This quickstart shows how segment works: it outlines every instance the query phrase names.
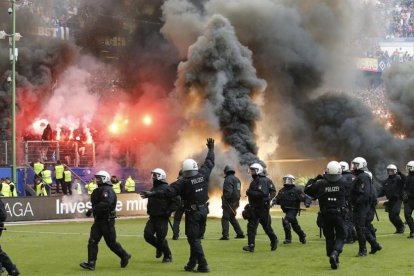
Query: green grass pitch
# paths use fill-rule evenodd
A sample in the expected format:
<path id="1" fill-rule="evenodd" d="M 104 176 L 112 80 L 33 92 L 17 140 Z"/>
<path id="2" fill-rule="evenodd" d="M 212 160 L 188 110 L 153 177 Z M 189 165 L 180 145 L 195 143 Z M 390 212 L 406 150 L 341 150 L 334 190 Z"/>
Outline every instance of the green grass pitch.
<path id="1" fill-rule="evenodd" d="M 394 229 L 383 210 L 378 210 L 380 221 L 374 221 L 379 241 L 384 249 L 374 255 L 361 258 L 355 257 L 358 249 L 357 244 L 345 245 L 338 271 L 331 271 L 325 252 L 324 238 L 319 239 L 319 231 L 315 223 L 316 211 L 308 210 L 299 216 L 299 222 L 307 234 L 307 245 L 300 244 L 297 236 L 293 233 L 293 244 L 283 245 L 284 234 L 281 224 L 282 213 L 272 209 L 272 225 L 278 236 L 280 242 L 277 251 L 271 253 L 268 239 L 259 225 L 256 246 L 256 252 L 252 253 L 242 251 L 242 246 L 246 245 L 247 240 L 235 240 L 232 228 L 230 234 L 232 239 L 228 241 L 220 241 L 221 233 L 220 219 L 213 218 L 208 220 L 205 238 L 202 242 L 212 275 L 374 275 L 414 275 L 414 239 L 407 239 L 408 229 L 404 235 L 393 234 Z M 165 264 L 155 257 L 155 249 L 145 242 L 142 235 L 147 218 L 132 218 L 128 219 L 118 219 L 116 223 L 118 240 L 126 250 L 133 255 L 127 268 L 120 268 L 118 257 L 109 250 L 103 240 L 100 243 L 96 271 L 85 271 L 78 264 L 87 259 L 87 243 L 92 220 L 23 225 L 5 224 L 8 230 L 3 233 L 0 242 L 2 247 L 19 267 L 22 275 L 172 275 L 189 274 L 183 270 L 189 256 L 189 246 L 183 234 L 178 241 L 171 240 L 172 233 L 169 229 L 168 240 L 173 256 L 173 262 Z M 246 221 L 240 220 L 242 228 L 246 231 Z M 184 232 L 184 221 L 180 229 Z"/>

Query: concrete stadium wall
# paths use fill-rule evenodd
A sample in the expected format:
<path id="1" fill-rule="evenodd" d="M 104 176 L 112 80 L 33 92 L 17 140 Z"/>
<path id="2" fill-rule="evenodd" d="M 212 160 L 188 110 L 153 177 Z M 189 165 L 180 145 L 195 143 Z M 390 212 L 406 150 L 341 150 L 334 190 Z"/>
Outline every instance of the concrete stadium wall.
<path id="1" fill-rule="evenodd" d="M 6 198 L 2 198 L 8 214 L 7 222 L 27 221 L 36 220 L 71 219 L 76 218 L 85 218 L 85 213 L 91 206 L 90 197 L 87 195 L 75 195 L 73 196 L 62 196 L 40 197 L 28 197 Z M 133 193 L 129 194 L 118 194 L 117 197 L 118 200 L 116 209 L 117 213 L 117 216 L 127 216 L 146 215 L 147 199 L 142 199 L 137 193 Z"/>

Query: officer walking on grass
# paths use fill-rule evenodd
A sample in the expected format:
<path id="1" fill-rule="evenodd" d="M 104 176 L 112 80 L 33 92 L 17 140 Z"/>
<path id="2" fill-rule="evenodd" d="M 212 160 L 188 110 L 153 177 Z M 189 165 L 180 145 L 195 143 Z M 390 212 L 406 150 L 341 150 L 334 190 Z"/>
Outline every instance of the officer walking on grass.
<path id="1" fill-rule="evenodd" d="M 327 164 L 324 176 L 319 176 L 314 179 L 310 179 L 306 185 L 304 191 L 305 193 L 314 199 L 318 199 L 320 208 L 321 218 L 323 220 L 322 227 L 326 242 L 326 252 L 332 269 L 337 269 L 339 264 L 339 256 L 342 251 L 345 237 L 346 238 L 344 221 L 346 209 L 346 200 L 345 202 L 346 190 L 345 183 L 341 180 L 342 176 L 342 172 L 341 165 L 336 161 L 332 161 Z"/>
<path id="2" fill-rule="evenodd" d="M 20 275 L 20 273 L 16 266 L 11 260 L 9 256 L 3 251 L 1 247 L 0 248 L 0 275 L 2 274 L 1 271 L 1 266 L 5 268 L 7 271 L 9 276 L 16 276 Z M 7 213 L 3 202 L 0 198 L 0 237 L 2 234 L 3 230 L 5 230 L 4 226 L 4 222 L 7 218 Z"/>
<path id="3" fill-rule="evenodd" d="M 185 201 L 185 224 L 187 239 L 190 246 L 190 256 L 187 265 L 184 267 L 185 271 L 194 271 L 198 263 L 197 272 L 209 272 L 210 270 L 206 260 L 201 242 L 202 233 L 205 228 L 208 211 L 208 198 L 209 178 L 215 162 L 214 147 L 214 140 L 208 137 L 207 142 L 208 152 L 204 164 L 199 168 L 197 163 L 192 159 L 188 159 L 184 161 L 182 166 L 183 178 L 179 179 L 168 187 L 165 191 L 145 191 L 140 193 L 143 198 L 154 197 L 163 197 L 172 198 L 178 195 Z"/>
<path id="4" fill-rule="evenodd" d="M 255 248 L 255 239 L 258 225 L 261 224 L 265 232 L 269 236 L 271 251 L 275 251 L 277 248 L 278 239 L 271 225 L 271 217 L 269 212 L 271 199 L 275 197 L 276 191 L 274 184 L 264 173 L 263 166 L 258 163 L 253 163 L 250 167 L 250 172 L 253 179 L 246 193 L 248 197 L 249 205 L 249 212 L 247 228 L 248 241 L 248 245 L 243 247 L 243 251 L 254 252 Z"/>
<path id="5" fill-rule="evenodd" d="M 236 233 L 236 239 L 241 239 L 246 238 L 236 218 L 237 210 L 239 206 L 240 197 L 241 183 L 239 179 L 235 175 L 235 171 L 233 167 L 226 165 L 224 169 L 225 179 L 223 184 L 222 207 L 223 211 L 223 215 L 221 219 L 222 229 L 222 236 L 219 240 L 229 240 L 229 222 L 232 225 Z"/>
<path id="6" fill-rule="evenodd" d="M 171 201 L 167 198 L 155 197 L 148 197 L 147 211 L 149 218 L 144 230 L 144 237 L 147 242 L 156 248 L 156 258 L 159 258 L 164 255 L 162 262 L 165 263 L 172 262 L 172 256 L 166 239 L 165 238 L 168 232 L 168 221 L 170 214 L 169 206 Z M 168 184 L 166 181 L 166 174 L 164 170 L 159 168 L 157 168 L 152 171 L 153 188 L 150 190 L 154 192 L 158 191 L 162 192 L 168 188 Z"/>
<path id="7" fill-rule="evenodd" d="M 282 223 L 285 233 L 285 237 L 284 244 L 289 244 L 292 242 L 291 227 L 299 237 L 299 241 L 303 244 L 307 243 L 306 242 L 306 235 L 300 226 L 298 222 L 297 217 L 301 210 L 300 207 L 300 203 L 306 201 L 306 206 L 309 207 L 310 203 L 308 199 L 302 190 L 296 187 L 295 182 L 295 177 L 290 174 L 283 176 L 283 188 L 279 192 L 274 200 L 275 204 L 280 205 L 282 210 L 285 214 L 285 218 L 282 218 Z"/>
<path id="8" fill-rule="evenodd" d="M 384 203 L 385 211 L 388 212 L 389 219 L 396 229 L 395 234 L 404 234 L 405 226 L 403 222 L 400 217 L 400 214 L 403 196 L 404 182 L 400 175 L 397 173 L 398 171 L 397 167 L 393 164 L 389 164 L 387 167 L 388 178 L 384 180 L 380 189 L 379 190 L 378 197 L 386 196 L 388 201 Z"/>
<path id="9" fill-rule="evenodd" d="M 94 222 L 91 228 L 88 244 L 88 261 L 80 264 L 82 268 L 90 270 L 95 270 L 98 251 L 98 245 L 102 237 L 103 237 L 108 247 L 121 259 L 120 264 L 122 268 L 127 267 L 131 255 L 125 251 L 122 247 L 116 240 L 115 220 L 116 216 L 115 210 L 117 202 L 117 198 L 112 186 L 109 173 L 105 171 L 99 171 L 95 176 L 98 187 L 92 192 L 91 197 L 92 209 L 90 209 L 86 212 L 86 216 L 90 217 L 93 213 L 94 218 Z"/>
<path id="10" fill-rule="evenodd" d="M 350 202 L 352 206 L 354 223 L 356 228 L 359 246 L 357 257 L 362 257 L 367 255 L 366 242 L 368 241 L 371 246 L 370 254 L 374 254 L 382 248 L 367 226 L 370 220 L 369 213 L 373 206 L 374 200 L 377 201 L 373 197 L 373 192 L 375 188 L 372 181 L 372 176 L 367 167 L 367 163 L 365 159 L 361 157 L 355 157 L 351 163 L 353 173 L 355 176 L 350 192 Z"/>

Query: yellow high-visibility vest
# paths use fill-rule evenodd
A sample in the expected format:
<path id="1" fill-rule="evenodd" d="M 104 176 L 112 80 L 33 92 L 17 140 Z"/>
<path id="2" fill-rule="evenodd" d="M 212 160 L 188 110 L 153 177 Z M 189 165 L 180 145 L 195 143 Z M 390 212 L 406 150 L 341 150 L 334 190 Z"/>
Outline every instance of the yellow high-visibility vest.
<path id="1" fill-rule="evenodd" d="M 56 165 L 55 168 L 55 175 L 56 179 L 61 179 L 63 178 L 64 166 L 62 165 Z"/>
<path id="2" fill-rule="evenodd" d="M 44 164 L 40 163 L 42 162 L 37 162 L 35 163 L 34 164 L 34 171 L 37 176 L 40 172 L 42 172 L 44 168 Z"/>
<path id="3" fill-rule="evenodd" d="M 113 185 L 113 189 L 116 194 L 122 193 L 121 192 L 121 181 L 118 182 L 114 184 Z"/>
<path id="4" fill-rule="evenodd" d="M 47 196 L 47 192 L 44 186 L 43 187 L 42 189 L 42 184 L 43 184 L 45 183 L 41 182 L 37 185 L 36 186 L 36 195 L 39 196 Z"/>
<path id="5" fill-rule="evenodd" d="M 41 174 L 42 176 L 43 182 L 48 185 L 52 184 L 52 174 L 51 170 L 47 169 L 45 170 L 43 170 Z"/>
<path id="6" fill-rule="evenodd" d="M 8 183 L 4 182 L 2 182 L 2 187 L 1 192 L 4 198 L 5 197 L 10 197 L 11 195 L 10 189 L 10 185 Z"/>
<path id="7" fill-rule="evenodd" d="M 64 171 L 64 181 L 67 182 L 71 182 L 72 180 L 72 175 L 71 171 L 67 170 L 68 171 Z"/>
<path id="8" fill-rule="evenodd" d="M 91 181 L 85 185 L 85 189 L 86 188 L 89 195 L 92 194 L 93 190 L 97 188 L 97 184 L 93 181 Z"/>
<path id="9" fill-rule="evenodd" d="M 126 180 L 125 184 L 125 188 L 127 192 L 135 192 L 135 182 L 132 178 L 132 177 L 129 176 Z"/>

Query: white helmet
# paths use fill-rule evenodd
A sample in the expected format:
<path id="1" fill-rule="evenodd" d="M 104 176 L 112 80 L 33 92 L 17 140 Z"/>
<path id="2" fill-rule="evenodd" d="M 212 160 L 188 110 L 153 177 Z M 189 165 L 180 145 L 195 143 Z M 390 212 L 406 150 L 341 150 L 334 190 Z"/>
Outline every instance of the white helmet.
<path id="1" fill-rule="evenodd" d="M 335 182 L 339 180 L 342 176 L 342 169 L 340 163 L 336 161 L 330 161 L 327 165 L 325 172 L 325 176 L 328 181 Z"/>
<path id="2" fill-rule="evenodd" d="M 188 177 L 196 175 L 198 172 L 198 165 L 196 161 L 192 159 L 187 159 L 183 161 L 182 168 L 183 175 L 184 177 Z"/>
<path id="3" fill-rule="evenodd" d="M 409 161 L 406 166 L 407 173 L 414 172 L 414 161 Z"/>
<path id="4" fill-rule="evenodd" d="M 295 185 L 295 177 L 293 175 L 289 174 L 288 174 L 284 176 L 283 179 L 283 185 Z"/>
<path id="5" fill-rule="evenodd" d="M 111 184 L 110 179 L 111 179 L 110 174 L 106 171 L 100 170 L 102 171 L 98 171 L 95 175 L 96 181 L 98 185 L 107 184 Z"/>
<path id="6" fill-rule="evenodd" d="M 361 157 L 357 157 L 353 159 L 351 163 L 352 165 L 352 170 L 363 170 L 367 169 L 367 163 L 365 159 Z"/>
<path id="7" fill-rule="evenodd" d="M 155 168 L 151 173 L 154 180 L 166 180 L 166 174 L 164 170 L 159 168 Z"/>
<path id="8" fill-rule="evenodd" d="M 254 163 L 252 164 L 251 164 L 249 168 L 250 170 L 251 175 L 257 175 L 263 173 L 263 166 L 258 163 Z"/>
<path id="9" fill-rule="evenodd" d="M 349 165 L 346 161 L 342 161 L 338 163 L 342 166 L 341 167 L 343 172 L 347 172 L 351 171 L 349 169 Z"/>
<path id="10" fill-rule="evenodd" d="M 395 175 L 397 173 L 397 169 L 396 165 L 392 164 L 389 164 L 386 169 L 387 169 L 387 174 L 390 175 Z"/>

